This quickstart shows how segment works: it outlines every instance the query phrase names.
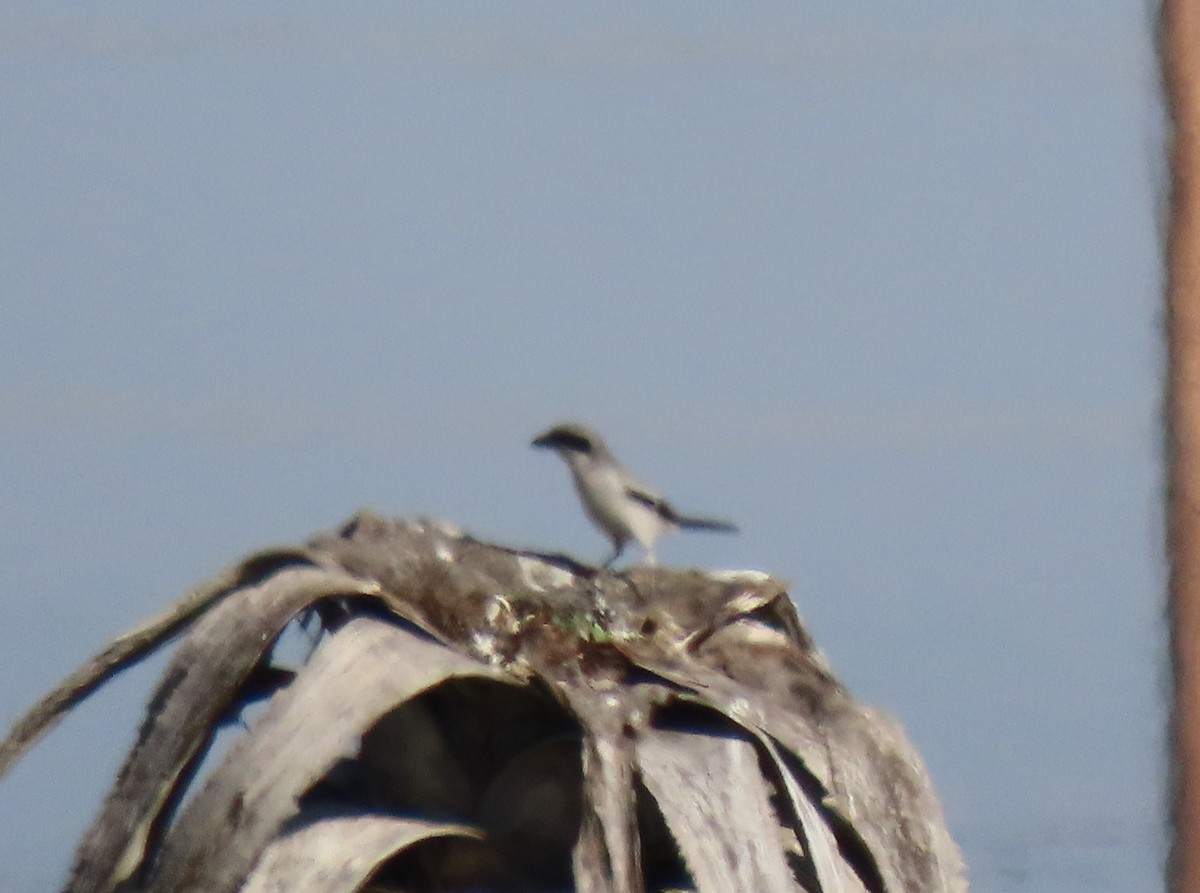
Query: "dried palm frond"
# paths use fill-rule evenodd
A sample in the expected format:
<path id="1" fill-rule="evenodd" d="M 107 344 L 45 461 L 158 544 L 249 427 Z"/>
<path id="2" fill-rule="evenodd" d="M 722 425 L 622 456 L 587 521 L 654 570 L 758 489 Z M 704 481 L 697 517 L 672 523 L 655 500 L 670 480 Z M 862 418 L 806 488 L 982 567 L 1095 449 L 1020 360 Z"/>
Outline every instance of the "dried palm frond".
<path id="1" fill-rule="evenodd" d="M 826 668 L 780 582 L 758 573 L 706 574 L 661 568 L 601 574 L 563 558 L 492 547 L 437 523 L 392 521 L 362 512 L 337 532 L 317 537 L 304 548 L 259 552 L 194 593 L 161 618 L 117 641 L 37 705 L 0 746 L 0 775 L 66 710 L 112 675 L 186 627 L 121 772 L 77 852 L 67 888 L 74 893 L 120 891 L 325 891 L 510 890 L 649 891 L 960 891 L 966 888 L 963 865 L 918 757 L 894 720 L 855 702 Z M 325 632 L 310 659 L 293 669 L 273 662 L 274 645 L 287 624 L 309 612 Z M 261 701 L 261 711 L 204 778 L 197 773 L 220 727 Z"/>

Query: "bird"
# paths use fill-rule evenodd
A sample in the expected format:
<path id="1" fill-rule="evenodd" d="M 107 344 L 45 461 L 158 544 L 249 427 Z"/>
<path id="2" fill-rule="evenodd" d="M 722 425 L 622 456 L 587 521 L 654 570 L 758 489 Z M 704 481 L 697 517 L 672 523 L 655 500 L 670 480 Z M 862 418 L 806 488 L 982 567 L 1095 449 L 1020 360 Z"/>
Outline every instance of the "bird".
<path id="1" fill-rule="evenodd" d="M 587 515 L 597 528 L 612 541 L 613 551 L 600 567 L 607 569 L 619 558 L 629 540 L 635 540 L 644 550 L 644 564 L 655 565 L 655 544 L 663 534 L 680 529 L 703 530 L 732 533 L 738 528 L 728 521 L 681 515 L 656 491 L 643 483 L 621 465 L 600 436 L 588 427 L 574 422 L 554 426 L 534 437 L 531 447 L 554 450 L 570 468 L 577 492 Z"/>

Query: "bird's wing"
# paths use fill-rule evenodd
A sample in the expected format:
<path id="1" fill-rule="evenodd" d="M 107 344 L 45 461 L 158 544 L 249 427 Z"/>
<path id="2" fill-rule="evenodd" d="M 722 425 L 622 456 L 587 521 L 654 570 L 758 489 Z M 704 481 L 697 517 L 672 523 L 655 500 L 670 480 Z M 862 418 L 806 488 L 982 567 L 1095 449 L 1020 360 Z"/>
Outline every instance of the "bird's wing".
<path id="1" fill-rule="evenodd" d="M 632 499 L 650 508 L 665 520 L 682 528 L 733 533 L 738 532 L 736 525 L 721 519 L 712 519 L 683 515 L 678 512 L 660 496 L 650 491 L 639 489 L 632 485 L 627 485 L 626 492 Z"/>
<path id="2" fill-rule="evenodd" d="M 636 481 L 627 481 L 625 487 L 625 492 L 630 498 L 652 510 L 665 520 L 674 522 L 676 518 L 676 512 L 661 496 L 648 487 Z"/>

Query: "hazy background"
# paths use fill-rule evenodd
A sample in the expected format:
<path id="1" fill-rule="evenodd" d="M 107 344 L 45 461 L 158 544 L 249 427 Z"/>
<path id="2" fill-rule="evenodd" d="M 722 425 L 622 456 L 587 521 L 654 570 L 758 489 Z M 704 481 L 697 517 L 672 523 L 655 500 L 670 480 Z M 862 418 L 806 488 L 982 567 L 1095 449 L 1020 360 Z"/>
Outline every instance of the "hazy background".
<path id="1" fill-rule="evenodd" d="M 547 423 L 574 418 L 599 427 L 625 461 L 684 509 L 733 517 L 741 537 L 678 537 L 660 548 L 664 562 L 764 569 L 792 580 L 797 604 L 834 666 L 860 697 L 897 715 L 925 757 L 980 892 L 1152 890 L 1162 856 L 1163 647 L 1156 391 L 1160 363 L 1155 208 L 1160 167 L 1157 91 L 1143 0 L 696 4 L 427 3 L 89 4 L 3 0 L 0 6 L 0 539 L 0 727 L 100 645 L 249 550 L 333 526 L 358 507 L 438 515 L 486 538 L 600 558 L 608 548 L 579 512 L 562 465 L 526 444 Z M 132 737 L 161 659 L 121 677 L 64 723 L 0 785 L 0 888 L 17 893 L 53 890 Z"/>

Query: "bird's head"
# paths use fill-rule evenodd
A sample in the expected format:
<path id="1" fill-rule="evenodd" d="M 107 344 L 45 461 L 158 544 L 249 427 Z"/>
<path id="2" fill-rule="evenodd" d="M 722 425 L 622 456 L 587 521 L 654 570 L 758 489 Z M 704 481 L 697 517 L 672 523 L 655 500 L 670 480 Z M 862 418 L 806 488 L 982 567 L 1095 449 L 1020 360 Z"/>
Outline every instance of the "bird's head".
<path id="1" fill-rule="evenodd" d="M 605 445 L 598 435 L 583 425 L 567 423 L 554 426 L 540 434 L 531 442 L 531 446 L 555 451 L 570 464 L 587 461 L 607 452 Z"/>

